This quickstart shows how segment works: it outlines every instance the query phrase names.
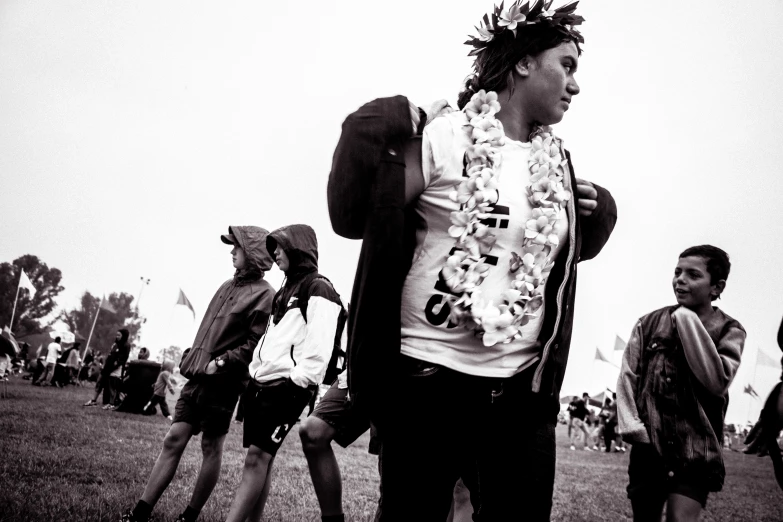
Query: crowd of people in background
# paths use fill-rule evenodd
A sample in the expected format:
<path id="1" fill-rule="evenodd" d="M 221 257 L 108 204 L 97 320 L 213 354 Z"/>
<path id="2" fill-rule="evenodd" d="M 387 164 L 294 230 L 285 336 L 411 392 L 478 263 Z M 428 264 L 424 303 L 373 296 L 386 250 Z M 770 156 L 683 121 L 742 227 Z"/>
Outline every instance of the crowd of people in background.
<path id="1" fill-rule="evenodd" d="M 585 451 L 626 452 L 626 446 L 621 437 L 617 432 L 617 414 L 616 393 L 611 397 L 605 397 L 603 404 L 597 413 L 587 405 L 592 400 L 586 391 L 581 398 L 575 396 L 569 404 L 567 410 L 568 418 L 563 417 L 562 421 L 568 425 L 568 437 L 571 443 L 570 449 L 575 450 L 579 444 Z"/>
<path id="2" fill-rule="evenodd" d="M 155 413 L 159 407 L 164 417 L 172 419 L 165 400 L 166 393 L 175 393 L 176 380 L 172 375 L 175 369 L 175 362 L 167 360 L 160 363 L 149 361 L 150 351 L 145 347 L 139 348 L 131 359 L 132 347 L 127 329 L 121 328 L 116 332 L 115 341 L 104 355 L 97 347 L 87 347 L 82 354 L 80 341 L 65 343 L 59 335 L 47 343 L 41 343 L 31 361 L 26 360 L 30 355 L 30 343 L 22 342 L 19 350 L 1 354 L 8 362 L 1 368 L 0 377 L 16 372 L 34 386 L 64 388 L 68 386 L 82 387 L 94 382 L 94 396 L 83 406 L 101 406 L 105 410 L 117 410 L 151 414 Z M 137 396 L 144 397 L 145 406 L 141 411 L 131 402 L 138 402 Z M 154 373 L 138 371 L 145 366 Z"/>
<path id="3" fill-rule="evenodd" d="M 82 386 L 85 381 L 96 381 L 103 364 L 104 357 L 92 349 L 87 349 L 83 358 L 81 352 L 81 343 L 77 341 L 65 344 L 59 336 L 47 344 L 40 344 L 32 361 L 28 361 L 30 347 L 29 343 L 21 343 L 21 350 L 12 361 L 13 367 L 35 386 L 52 386 L 62 388 L 69 385 Z"/>

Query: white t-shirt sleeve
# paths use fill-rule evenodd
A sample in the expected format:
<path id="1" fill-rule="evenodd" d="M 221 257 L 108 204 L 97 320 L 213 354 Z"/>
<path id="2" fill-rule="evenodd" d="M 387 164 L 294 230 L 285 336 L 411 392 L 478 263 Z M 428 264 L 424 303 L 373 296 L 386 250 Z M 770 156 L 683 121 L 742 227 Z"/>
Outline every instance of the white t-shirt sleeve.
<path id="1" fill-rule="evenodd" d="M 445 165 L 448 160 L 448 155 L 453 145 L 453 127 L 449 118 L 445 117 L 440 117 L 435 119 L 424 129 L 422 141 L 422 171 L 425 188 L 441 177 Z"/>

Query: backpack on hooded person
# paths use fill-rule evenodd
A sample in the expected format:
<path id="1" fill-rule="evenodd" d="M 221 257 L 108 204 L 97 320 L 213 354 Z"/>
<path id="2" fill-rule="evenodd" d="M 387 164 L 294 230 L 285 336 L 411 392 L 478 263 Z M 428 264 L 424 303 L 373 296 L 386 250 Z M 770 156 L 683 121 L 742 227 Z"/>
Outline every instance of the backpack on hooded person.
<path id="1" fill-rule="evenodd" d="M 344 370 L 346 353 L 342 346 L 342 334 L 347 320 L 348 314 L 341 301 L 334 341 L 331 356 L 322 383 L 330 386 L 336 380 L 338 375 Z M 320 279 L 326 282 L 339 297 L 333 285 L 329 279 L 317 273 L 311 280 L 301 285 L 297 292 L 297 298 L 303 318 L 307 323 L 307 308 L 310 295 L 310 289 L 314 282 Z"/>

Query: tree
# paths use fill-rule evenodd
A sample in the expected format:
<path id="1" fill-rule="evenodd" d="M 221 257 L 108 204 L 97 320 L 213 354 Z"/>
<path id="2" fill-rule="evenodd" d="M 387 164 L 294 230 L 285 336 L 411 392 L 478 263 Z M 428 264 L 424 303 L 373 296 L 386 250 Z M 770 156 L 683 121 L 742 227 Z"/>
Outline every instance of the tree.
<path id="1" fill-rule="evenodd" d="M 173 345 L 167 348 L 163 348 L 158 355 L 159 362 L 163 362 L 167 360 L 174 362 L 175 366 L 178 366 L 182 356 L 183 350 L 179 347 Z"/>
<path id="2" fill-rule="evenodd" d="M 51 324 L 55 318 L 43 325 L 41 320 L 52 313 L 56 305 L 54 298 L 65 288 L 60 285 L 62 277 L 61 271 L 56 268 L 50 268 L 36 256 L 28 254 L 15 259 L 12 263 L 5 262 L 0 264 L 0 326 L 9 325 L 17 337 L 41 333 L 45 327 Z M 36 289 L 35 295 L 31 298 L 28 291 L 21 289 L 16 306 L 16 312 L 14 316 L 14 324 L 10 325 L 21 270 L 24 270 Z"/>
<path id="3" fill-rule="evenodd" d="M 124 293 L 111 293 L 107 299 L 108 303 L 116 312 L 101 309 L 89 345 L 101 353 L 108 354 L 118 330 L 125 327 L 129 332 L 129 342 L 134 344 L 144 319 L 138 315 L 137 308 L 130 306 L 134 299 L 133 295 Z M 85 291 L 81 299 L 80 307 L 62 313 L 60 317 L 70 328 L 74 333 L 78 332 L 83 338 L 88 338 L 101 298 L 92 295 L 89 291 Z"/>

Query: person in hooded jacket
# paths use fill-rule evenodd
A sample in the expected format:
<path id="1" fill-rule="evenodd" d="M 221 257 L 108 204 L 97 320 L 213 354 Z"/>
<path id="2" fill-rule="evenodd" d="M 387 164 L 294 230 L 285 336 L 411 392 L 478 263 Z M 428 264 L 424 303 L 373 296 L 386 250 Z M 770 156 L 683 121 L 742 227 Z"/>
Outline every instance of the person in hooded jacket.
<path id="1" fill-rule="evenodd" d="M 257 521 L 261 518 L 269 489 L 272 464 L 277 451 L 326 375 L 336 341 L 341 338 L 344 313 L 340 297 L 330 282 L 318 273 L 317 239 L 313 229 L 305 225 L 291 225 L 271 232 L 266 241 L 267 249 L 286 276 L 283 286 L 275 296 L 272 313 L 266 333 L 258 344 L 249 367 L 251 381 L 244 395 L 244 425 L 243 446 L 248 448 L 241 481 L 227 518 L 229 522 Z"/>
<path id="2" fill-rule="evenodd" d="M 249 378 L 248 367 L 253 351 L 264 332 L 271 309 L 274 290 L 263 276 L 272 266 L 272 259 L 266 249 L 267 230 L 253 226 L 230 226 L 228 234 L 221 236 L 222 241 L 233 246 L 231 253 L 236 272 L 233 278 L 223 283 L 217 291 L 207 309 L 192 346 L 183 357 L 180 366 L 180 373 L 189 380 L 182 389 L 171 426 L 163 442 L 163 448 L 152 470 L 143 494 L 135 507 L 124 514 L 120 520 L 127 522 L 148 520 L 155 505 L 173 478 L 184 450 L 192 437 L 202 431 L 202 463 L 191 498 L 184 512 L 177 517 L 177 522 L 190 522 L 195 521 L 212 492 L 219 477 L 224 442 L 236 403 Z"/>
<path id="3" fill-rule="evenodd" d="M 124 372 L 124 368 L 130 354 L 129 331 L 124 328 L 116 332 L 115 341 L 111 348 L 96 384 L 94 397 L 83 406 L 96 406 L 99 395 L 103 392 L 103 404 L 104 409 L 110 409 L 117 398 L 119 385 Z"/>

